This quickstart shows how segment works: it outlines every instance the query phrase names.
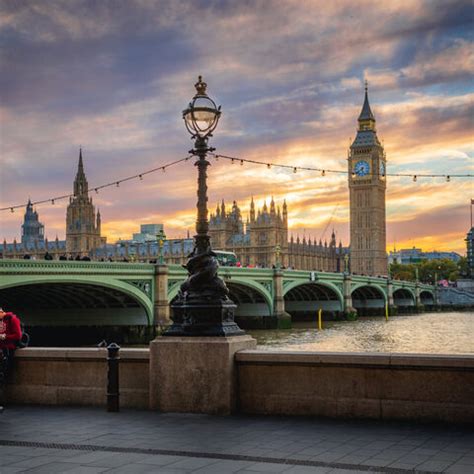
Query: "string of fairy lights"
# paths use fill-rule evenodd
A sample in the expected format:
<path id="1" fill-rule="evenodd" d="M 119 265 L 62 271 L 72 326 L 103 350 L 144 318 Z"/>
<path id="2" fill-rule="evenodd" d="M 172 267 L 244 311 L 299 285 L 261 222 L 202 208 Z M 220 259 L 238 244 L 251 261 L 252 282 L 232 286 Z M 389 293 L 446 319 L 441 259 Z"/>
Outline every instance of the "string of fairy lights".
<path id="1" fill-rule="evenodd" d="M 167 168 L 189 160 L 192 156 L 191 155 L 186 157 L 143 172 L 104 184 L 89 188 L 97 194 L 98 194 L 100 190 L 110 187 L 120 187 L 120 184 L 129 181 L 137 179 L 142 181 L 144 176 L 160 171 L 165 173 Z M 30 203 L 35 206 L 41 204 L 49 203 L 53 206 L 58 201 L 70 198 L 74 196 L 74 193 L 73 193 L 63 195 L 32 202 Z M 15 209 L 24 208 L 26 204 L 17 205 L 0 208 L 0 211 L 9 211 L 13 213 Z"/>
<path id="2" fill-rule="evenodd" d="M 238 163 L 242 166 L 246 163 L 265 166 L 269 169 L 284 169 L 291 170 L 295 173 L 302 171 L 318 172 L 323 178 L 327 174 L 332 174 L 347 175 L 349 171 L 334 169 L 304 166 L 297 166 L 267 161 L 263 161 L 209 152 L 210 156 L 214 157 L 217 162 L 220 159 L 228 160 L 232 164 Z M 138 179 L 142 181 L 144 176 L 154 173 L 158 171 L 166 172 L 166 169 L 191 159 L 192 155 L 180 159 L 152 169 L 141 172 L 131 176 L 89 188 L 97 194 L 100 190 L 111 187 L 120 187 L 121 183 Z M 454 178 L 473 178 L 474 174 L 431 174 L 419 173 L 415 174 L 411 173 L 385 173 L 381 176 L 396 177 L 406 177 L 411 178 L 413 182 L 417 182 L 421 178 L 441 178 L 449 182 Z M 30 203 L 35 206 L 48 203 L 52 205 L 59 201 L 73 197 L 72 193 L 35 201 Z M 26 204 L 20 204 L 1 208 L 0 211 L 9 211 L 14 214 L 15 209 L 24 208 Z M 353 171 L 352 176 L 356 176 Z"/>
<path id="3" fill-rule="evenodd" d="M 321 173 L 321 177 L 327 174 L 342 174 L 347 175 L 348 171 L 346 170 L 340 170 L 320 168 L 315 167 L 299 166 L 269 162 L 265 161 L 253 160 L 239 157 L 213 153 L 208 153 L 211 155 L 217 160 L 220 158 L 230 160 L 232 164 L 241 162 L 239 164 L 249 163 L 261 165 L 265 165 L 269 169 L 273 168 L 290 169 L 295 173 L 299 171 L 313 171 Z M 410 173 L 383 173 L 383 176 L 398 177 L 410 177 L 415 183 L 420 178 L 442 178 L 449 182 L 450 182 L 452 178 L 472 178 L 474 175 L 470 174 L 428 174 L 420 173 L 414 174 Z M 353 177 L 356 173 L 352 173 Z"/>

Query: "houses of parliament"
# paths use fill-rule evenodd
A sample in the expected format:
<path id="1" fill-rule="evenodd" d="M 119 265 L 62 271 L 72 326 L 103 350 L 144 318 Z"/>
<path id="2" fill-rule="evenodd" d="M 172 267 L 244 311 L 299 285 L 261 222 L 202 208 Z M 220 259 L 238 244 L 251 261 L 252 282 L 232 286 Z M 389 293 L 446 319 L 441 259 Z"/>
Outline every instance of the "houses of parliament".
<path id="1" fill-rule="evenodd" d="M 387 267 L 385 224 L 386 159 L 382 144 L 377 137 L 374 116 L 370 107 L 366 85 L 364 102 L 358 120 L 357 135 L 350 148 L 348 159 L 348 181 L 350 193 L 350 248 L 336 242 L 336 237 L 333 231 L 329 242 L 289 236 L 288 221 L 289 210 L 286 201 L 277 206 L 273 198 L 257 210 L 252 197 L 250 204 L 250 212 L 245 222 L 238 204 L 234 201 L 230 208 L 222 201 L 209 216 L 209 231 L 213 249 L 234 252 L 242 266 L 269 267 L 279 264 L 287 268 L 335 272 L 347 270 L 349 264 L 351 272 L 370 275 L 386 275 Z M 68 204 L 66 214 L 66 241 L 55 240 L 50 242 L 44 237 L 44 227 L 31 203 L 27 204 L 22 231 L 21 242 L 3 243 L 2 254 L 3 258 L 42 258 L 46 255 L 52 259 L 81 259 L 151 261 L 156 260 L 159 252 L 156 238 L 122 241 L 110 245 L 101 234 L 101 216 L 89 195 L 88 184 L 84 169 L 82 151 L 80 149 L 78 167 L 73 186 L 73 194 Z M 163 254 L 167 263 L 184 264 L 193 247 L 193 238 L 183 238 L 164 241 Z"/>

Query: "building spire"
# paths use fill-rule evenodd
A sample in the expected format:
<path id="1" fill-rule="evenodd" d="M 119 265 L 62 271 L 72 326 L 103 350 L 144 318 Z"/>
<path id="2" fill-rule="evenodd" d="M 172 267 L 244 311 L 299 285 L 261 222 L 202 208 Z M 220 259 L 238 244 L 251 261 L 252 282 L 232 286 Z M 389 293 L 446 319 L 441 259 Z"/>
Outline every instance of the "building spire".
<path id="1" fill-rule="evenodd" d="M 88 185 L 84 170 L 82 155 L 82 146 L 80 148 L 78 167 L 74 183 L 74 195 L 77 196 L 86 195 L 87 198 L 88 190 Z"/>
<path id="2" fill-rule="evenodd" d="M 366 79 L 365 84 L 365 97 L 362 109 L 358 119 L 359 122 L 364 121 L 371 121 L 375 122 L 375 118 L 371 110 L 368 97 L 368 83 Z"/>
<path id="3" fill-rule="evenodd" d="M 250 210 L 250 222 L 255 222 L 255 206 L 253 196 L 251 197 Z"/>

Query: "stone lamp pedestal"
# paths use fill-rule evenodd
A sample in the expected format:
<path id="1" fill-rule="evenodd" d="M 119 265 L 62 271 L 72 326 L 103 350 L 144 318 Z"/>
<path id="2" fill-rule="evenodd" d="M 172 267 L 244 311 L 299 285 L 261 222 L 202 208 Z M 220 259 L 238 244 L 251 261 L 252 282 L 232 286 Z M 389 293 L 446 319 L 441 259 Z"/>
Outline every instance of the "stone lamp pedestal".
<path id="1" fill-rule="evenodd" d="M 198 413 L 220 415 L 228 415 L 235 411 L 237 398 L 235 353 L 245 349 L 253 349 L 257 346 L 255 339 L 248 335 L 225 337 L 159 337 L 150 343 L 150 409 L 166 412 L 175 412 Z"/>

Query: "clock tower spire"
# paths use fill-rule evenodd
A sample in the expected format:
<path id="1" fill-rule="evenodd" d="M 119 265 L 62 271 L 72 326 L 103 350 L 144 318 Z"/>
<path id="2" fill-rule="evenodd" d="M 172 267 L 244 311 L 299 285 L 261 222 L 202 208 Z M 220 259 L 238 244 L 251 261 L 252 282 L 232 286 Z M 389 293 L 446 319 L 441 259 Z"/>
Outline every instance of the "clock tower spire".
<path id="1" fill-rule="evenodd" d="M 369 104 L 368 91 L 368 85 L 366 81 L 365 86 L 365 97 L 362 109 L 358 119 L 358 129 L 356 137 L 349 150 L 348 163 L 348 173 L 350 196 L 350 208 L 351 268 L 353 272 L 368 275 L 387 275 L 386 234 L 385 200 L 386 188 L 386 157 L 383 147 L 376 134 L 376 121 Z"/>

